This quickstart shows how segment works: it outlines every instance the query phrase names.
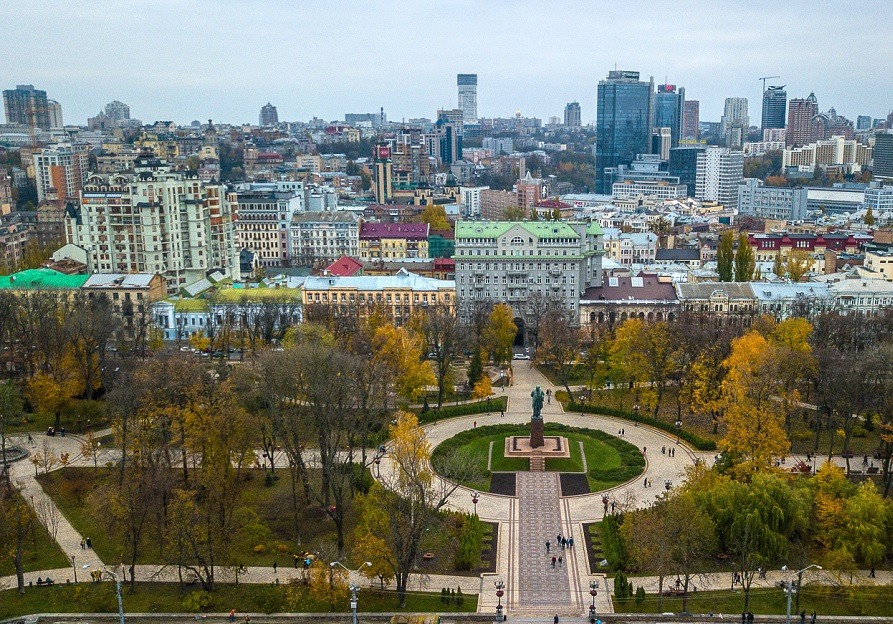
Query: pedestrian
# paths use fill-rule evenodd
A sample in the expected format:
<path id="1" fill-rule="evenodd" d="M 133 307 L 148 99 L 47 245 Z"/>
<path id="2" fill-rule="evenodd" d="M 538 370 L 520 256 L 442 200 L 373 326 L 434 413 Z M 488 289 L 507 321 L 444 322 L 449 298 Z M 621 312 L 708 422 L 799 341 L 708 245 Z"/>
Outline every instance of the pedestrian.
<path id="1" fill-rule="evenodd" d="M 572 537 L 570 537 L 568 541 L 569 542 L 569 546 L 572 547 L 574 546 L 574 538 Z"/>
<path id="2" fill-rule="evenodd" d="M 272 567 L 273 567 L 274 574 L 278 573 L 277 572 L 277 561 L 274 560 Z"/>
<path id="3" fill-rule="evenodd" d="M 229 614 L 229 622 L 235 622 L 235 613 L 236 613 L 235 609 L 232 609 Z"/>
<path id="4" fill-rule="evenodd" d="M 662 454 L 666 454 L 666 447 L 664 446 L 663 445 L 661 450 Z"/>
<path id="5" fill-rule="evenodd" d="M 33 445 L 34 443 L 32 435 L 30 433 L 28 434 L 27 435 L 27 440 L 29 444 Z"/>
<path id="6" fill-rule="evenodd" d="M 559 616 L 556 614 L 553 619 L 553 624 L 559 624 Z"/>
<path id="7" fill-rule="evenodd" d="M 92 549 L 92 542 L 90 537 L 87 537 L 85 540 L 86 548 L 88 549 Z"/>
<path id="8" fill-rule="evenodd" d="M 806 613 L 804 609 L 800 614 L 800 620 L 801 624 L 805 624 L 806 620 Z"/>
<path id="9" fill-rule="evenodd" d="M 299 558 L 297 554 L 293 554 L 293 560 L 294 568 L 296 569 L 298 568 L 298 564 Z"/>
<path id="10" fill-rule="evenodd" d="M 675 456 L 675 447 L 673 447 L 671 456 L 674 458 Z"/>
<path id="11" fill-rule="evenodd" d="M 476 428 L 477 424 L 476 420 L 475 422 L 474 420 L 473 427 L 474 428 Z"/>
<path id="12" fill-rule="evenodd" d="M 557 558 L 554 556 L 552 556 L 551 561 L 551 567 L 554 569 L 556 565 Z"/>
<path id="13" fill-rule="evenodd" d="M 816 613 L 814 610 L 811 615 L 811 621 L 810 619 L 811 624 L 816 624 Z"/>
<path id="14" fill-rule="evenodd" d="M 622 428 L 621 431 L 621 435 L 622 437 L 625 436 L 625 428 Z"/>
<path id="15" fill-rule="evenodd" d="M 563 559 L 562 555 L 561 557 L 560 555 L 558 558 L 558 566 L 561 567 L 562 567 Z"/>
<path id="16" fill-rule="evenodd" d="M 504 418 L 504 410 L 501 410 L 500 413 L 500 417 L 503 418 Z"/>
<path id="17" fill-rule="evenodd" d="M 875 573 L 875 568 L 873 565 L 870 570 L 869 577 L 872 578 L 876 578 Z"/>
<path id="18" fill-rule="evenodd" d="M 82 537 L 80 544 L 82 550 L 86 550 L 86 546 L 85 541 Z"/>
<path id="19" fill-rule="evenodd" d="M 742 624 L 746 624 L 747 620 L 747 612 L 742 612 L 742 615 L 741 620 Z"/>
<path id="20" fill-rule="evenodd" d="M 246 624 L 249 624 L 251 620 L 249 615 L 246 615 L 244 620 Z"/>
<path id="21" fill-rule="evenodd" d="M 556 538 L 556 542 L 559 543 L 560 543 L 562 537 L 563 536 L 559 533 Z"/>
<path id="22" fill-rule="evenodd" d="M 616 505 L 616 501 L 611 501 L 611 512 L 614 513 L 615 511 Z"/>
<path id="23" fill-rule="evenodd" d="M 647 454 L 647 447 L 644 447 L 643 445 L 643 455 L 646 454 Z"/>
<path id="24" fill-rule="evenodd" d="M 551 544 L 549 540 L 548 539 L 545 543 L 546 549 L 548 555 L 550 552 L 550 548 Z"/>

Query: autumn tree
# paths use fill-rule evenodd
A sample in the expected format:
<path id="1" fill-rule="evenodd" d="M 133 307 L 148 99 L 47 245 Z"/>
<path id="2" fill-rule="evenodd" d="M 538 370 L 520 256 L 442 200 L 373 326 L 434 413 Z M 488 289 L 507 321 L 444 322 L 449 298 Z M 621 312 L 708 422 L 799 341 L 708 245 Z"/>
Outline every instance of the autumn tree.
<path id="1" fill-rule="evenodd" d="M 511 360 L 513 342 L 518 332 L 518 328 L 514 323 L 512 310 L 508 305 L 500 303 L 495 306 L 490 314 L 482 334 L 482 344 L 495 365 L 505 364 Z"/>
<path id="2" fill-rule="evenodd" d="M 748 241 L 748 237 L 746 233 L 741 233 L 738 238 L 736 251 L 734 257 L 734 281 L 739 282 L 747 282 L 752 280 L 756 264 L 753 250 Z"/>
<path id="3" fill-rule="evenodd" d="M 6 482 L 7 486 L 11 485 L 7 454 L 7 438 L 6 429 L 7 423 L 12 423 L 19 419 L 23 410 L 22 398 L 16 386 L 9 381 L 0 382 L 0 462 L 0 479 Z"/>
<path id="4" fill-rule="evenodd" d="M 535 354 L 537 361 L 550 366 L 570 396 L 572 395 L 569 384 L 580 349 L 580 332 L 569 311 L 553 308 L 545 314 L 540 332 L 540 344 Z"/>
<path id="5" fill-rule="evenodd" d="M 92 399 L 96 390 L 102 386 L 102 373 L 108 346 L 115 334 L 118 323 L 117 317 L 113 311 L 111 302 L 105 294 L 94 297 L 83 295 L 76 295 L 64 327 L 71 354 L 73 358 L 86 399 Z"/>
<path id="6" fill-rule="evenodd" d="M 626 376 L 633 384 L 637 384 L 637 397 L 640 392 L 647 398 L 652 409 L 653 415 L 657 417 L 667 385 L 676 368 L 676 358 L 675 347 L 667 322 L 646 323 L 640 319 L 634 318 L 626 320 L 617 330 L 611 348 L 611 357 L 615 366 L 624 371 Z"/>
<path id="7" fill-rule="evenodd" d="M 455 314 L 449 308 L 442 306 L 432 306 L 423 311 L 421 322 L 421 331 L 424 335 L 429 353 L 433 358 L 434 372 L 437 380 L 438 392 L 438 408 L 442 406 L 446 387 L 450 376 L 451 367 L 464 341 L 463 331 Z"/>
<path id="8" fill-rule="evenodd" d="M 18 593 L 25 594 L 24 572 L 23 565 L 27 545 L 37 527 L 37 519 L 18 489 L 6 482 L 0 482 L 0 551 L 12 561 L 15 571 Z"/>
<path id="9" fill-rule="evenodd" d="M 813 260 L 809 252 L 802 250 L 792 250 L 787 257 L 786 267 L 788 276 L 792 282 L 796 283 L 801 281 L 806 274 L 812 269 L 813 264 Z"/>
<path id="10" fill-rule="evenodd" d="M 489 376 L 485 374 L 480 379 L 473 387 L 472 398 L 480 400 L 485 399 L 493 395 L 493 387 Z"/>
<path id="11" fill-rule="evenodd" d="M 734 232 L 731 230 L 725 230 L 721 236 L 717 250 L 717 271 L 719 275 L 719 281 L 725 282 L 729 282 L 733 281 L 734 275 Z"/>
<path id="12" fill-rule="evenodd" d="M 444 206 L 437 204 L 432 204 L 425 207 L 420 216 L 420 222 L 428 224 L 431 231 L 439 231 L 450 230 L 451 226 Z"/>
<path id="13" fill-rule="evenodd" d="M 439 471 L 447 479 L 442 479 L 433 473 L 430 463 L 431 447 L 414 414 L 400 412 L 390 430 L 391 443 L 387 457 L 388 467 L 382 466 L 380 481 L 373 485 L 361 506 L 362 512 L 360 523 L 363 529 L 381 537 L 386 545 L 383 555 L 394 575 L 401 608 L 405 606 L 409 576 L 418 562 L 420 545 L 426 528 L 436 523 L 438 511 L 444 507 L 460 482 L 475 476 L 477 469 L 462 453 L 454 452 L 439 464 Z"/>
<path id="14" fill-rule="evenodd" d="M 778 375 L 775 357 L 776 350 L 768 340 L 754 330 L 733 341 L 732 352 L 723 364 L 727 372 L 721 387 L 722 396 L 720 402 L 727 433 L 720 443 L 720 447 L 735 464 L 737 473 L 743 475 L 749 474 L 772 467 L 776 459 L 783 457 L 789 450 L 790 444 L 783 428 L 783 405 L 776 398 L 782 388 Z"/>
<path id="15" fill-rule="evenodd" d="M 424 337 L 408 328 L 384 324 L 375 330 L 372 341 L 372 357 L 383 361 L 393 372 L 396 393 L 406 401 L 416 400 L 427 386 L 436 384 L 436 380 L 434 372 L 429 361 L 424 359 L 426 354 Z"/>

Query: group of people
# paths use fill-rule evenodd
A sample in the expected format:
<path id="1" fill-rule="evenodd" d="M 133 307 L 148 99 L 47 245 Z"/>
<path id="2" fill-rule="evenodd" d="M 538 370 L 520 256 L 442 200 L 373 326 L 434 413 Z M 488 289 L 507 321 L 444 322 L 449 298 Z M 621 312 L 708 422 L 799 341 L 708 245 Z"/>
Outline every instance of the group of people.
<path id="1" fill-rule="evenodd" d="M 558 534 L 556 537 L 556 544 L 562 551 L 569 548 L 572 548 L 574 544 L 574 540 L 572 536 L 568 537 Z M 551 567 L 554 568 L 563 566 L 563 556 L 559 554 L 558 556 L 551 556 Z M 550 554 L 552 544 L 550 540 L 546 540 L 545 544 L 547 553 L 547 555 Z"/>
<path id="2" fill-rule="evenodd" d="M 81 539 L 80 544 L 82 550 L 92 549 L 92 541 L 90 537 L 86 537 Z"/>

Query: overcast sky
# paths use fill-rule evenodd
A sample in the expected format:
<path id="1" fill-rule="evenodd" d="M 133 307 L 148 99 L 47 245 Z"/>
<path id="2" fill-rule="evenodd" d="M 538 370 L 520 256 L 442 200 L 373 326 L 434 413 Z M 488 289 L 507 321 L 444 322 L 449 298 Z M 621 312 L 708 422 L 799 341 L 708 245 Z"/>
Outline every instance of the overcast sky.
<path id="1" fill-rule="evenodd" d="M 511 116 L 518 108 L 525 116 L 561 116 L 566 102 L 580 101 L 584 123 L 595 119 L 596 84 L 615 66 L 685 87 L 687 99 L 701 100 L 701 120 L 719 120 L 726 96 L 748 97 L 752 125 L 760 122 L 761 75 L 781 75 L 771 82 L 787 85 L 788 97 L 804 97 L 814 90 L 822 111 L 832 106 L 852 119 L 861 114 L 883 117 L 893 108 L 893 21 L 889 17 L 889 0 L 842 2 L 794 0 L 623 0 L 481 1 L 377 0 L 0 0 L 0 84 L 3 89 L 30 82 L 62 104 L 65 122 L 81 124 L 115 98 L 129 104 L 132 116 L 149 122 L 166 118 L 184 124 L 194 119 L 257 123 L 260 107 L 268 101 L 277 106 L 280 120 L 342 119 L 345 112 L 372 112 L 383 106 L 389 119 L 436 116 L 437 108 L 456 106 L 456 73 L 478 73 L 478 115 Z"/>

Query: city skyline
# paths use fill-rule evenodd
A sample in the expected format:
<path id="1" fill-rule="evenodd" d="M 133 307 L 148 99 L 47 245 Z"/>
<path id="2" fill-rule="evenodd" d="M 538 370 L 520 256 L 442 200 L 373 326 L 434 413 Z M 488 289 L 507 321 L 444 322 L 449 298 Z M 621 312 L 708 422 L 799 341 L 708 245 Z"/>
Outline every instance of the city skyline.
<path id="1" fill-rule="evenodd" d="M 687 98 L 700 101 L 702 120 L 718 121 L 726 97 L 746 97 L 755 113 L 762 96 L 761 75 L 780 75 L 769 84 L 786 84 L 789 99 L 816 93 L 822 111 L 832 106 L 852 120 L 858 115 L 887 116 L 893 79 L 865 63 L 852 64 L 850 58 L 887 58 L 893 51 L 893 25 L 871 21 L 869 36 L 845 39 L 826 36 L 831 32 L 866 30 L 861 15 L 871 15 L 882 2 L 867 2 L 857 16 L 797 1 L 783 4 L 716 2 L 693 11 L 662 12 L 653 3 L 635 2 L 621 7 L 602 3 L 558 2 L 552 11 L 572 19 L 538 19 L 540 6 L 528 1 L 491 4 L 492 10 L 482 15 L 471 2 L 453 2 L 449 14 L 430 1 L 407 8 L 391 0 L 370 7 L 359 4 L 333 16 L 330 5 L 310 0 L 297 8 L 277 0 L 197 2 L 186 7 L 175 0 L 156 2 L 150 10 L 137 3 L 102 0 L 84 6 L 39 0 L 5 3 L 0 10 L 0 32 L 7 44 L 7 58 L 15 59 L 1 75 L 5 88 L 31 83 L 62 104 L 67 123 L 82 124 L 113 99 L 129 103 L 133 117 L 149 122 L 163 119 L 185 124 L 195 119 L 252 124 L 267 100 L 278 108 L 281 120 L 342 119 L 345 113 L 376 111 L 383 106 L 390 120 L 417 117 L 435 118 L 437 109 L 457 106 L 456 73 L 478 74 L 478 114 L 482 117 L 511 116 L 518 108 L 524 116 L 560 117 L 567 101 L 580 101 L 584 125 L 595 120 L 596 85 L 613 69 L 639 71 L 643 78 L 685 87 Z M 574 45 L 533 46 L 537 53 L 519 53 L 497 36 L 507 25 L 536 19 L 539 40 L 574 41 Z M 406 23 L 426 24 L 423 48 L 432 52 L 407 54 Z M 798 47 L 796 56 L 786 53 L 791 42 L 776 33 L 790 23 L 798 22 L 798 37 L 822 44 Z M 61 49 L 33 45 L 33 38 L 15 35 L 44 29 L 67 44 Z M 411 76 L 412 90 L 403 86 Z"/>

